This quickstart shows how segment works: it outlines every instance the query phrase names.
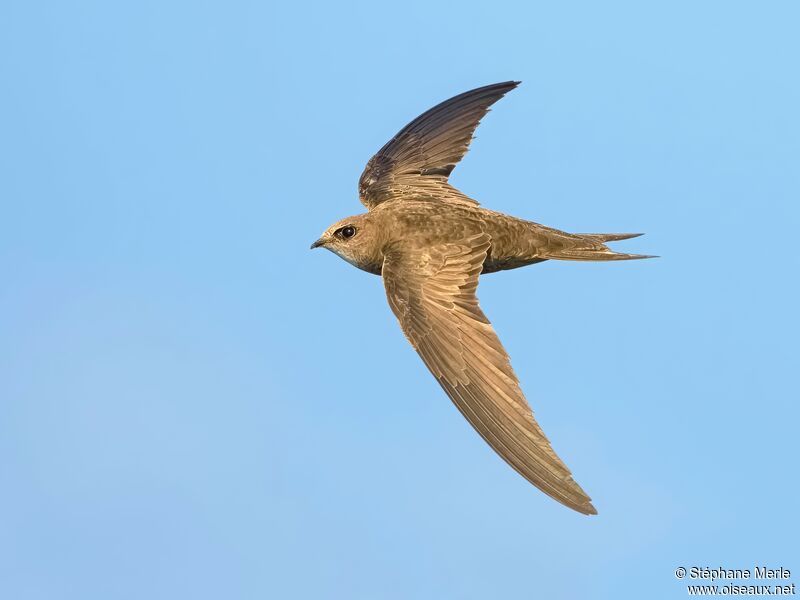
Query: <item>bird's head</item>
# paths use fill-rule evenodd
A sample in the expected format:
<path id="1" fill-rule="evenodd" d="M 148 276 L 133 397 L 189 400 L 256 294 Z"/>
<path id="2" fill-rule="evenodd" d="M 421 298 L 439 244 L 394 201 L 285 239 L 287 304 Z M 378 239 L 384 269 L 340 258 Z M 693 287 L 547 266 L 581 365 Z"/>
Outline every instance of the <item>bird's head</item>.
<path id="1" fill-rule="evenodd" d="M 327 228 L 320 238 L 311 245 L 311 249 L 323 247 L 329 250 L 348 262 L 359 268 L 372 272 L 380 272 L 381 259 L 377 233 L 371 225 L 368 213 L 346 218 L 339 221 Z"/>

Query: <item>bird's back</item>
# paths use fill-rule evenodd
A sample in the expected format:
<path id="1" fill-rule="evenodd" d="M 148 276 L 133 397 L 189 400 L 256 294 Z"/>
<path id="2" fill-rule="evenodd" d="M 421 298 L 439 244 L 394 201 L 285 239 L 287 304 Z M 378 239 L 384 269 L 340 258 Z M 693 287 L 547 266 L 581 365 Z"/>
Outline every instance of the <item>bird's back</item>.
<path id="1" fill-rule="evenodd" d="M 431 246 L 462 241 L 479 233 L 487 233 L 491 238 L 491 246 L 483 269 L 484 273 L 520 267 L 545 260 L 548 253 L 576 245 L 576 237 L 564 232 L 475 205 L 459 204 L 424 199 L 417 201 L 388 202 L 372 211 L 383 230 L 393 234 L 383 241 L 388 245 L 394 242 L 412 240 L 418 246 Z"/>

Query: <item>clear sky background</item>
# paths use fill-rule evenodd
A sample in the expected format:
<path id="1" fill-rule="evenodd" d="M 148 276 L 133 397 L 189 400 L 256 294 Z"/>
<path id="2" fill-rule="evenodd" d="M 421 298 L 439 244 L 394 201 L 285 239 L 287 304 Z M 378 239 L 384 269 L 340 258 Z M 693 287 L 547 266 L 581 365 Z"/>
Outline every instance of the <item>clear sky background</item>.
<path id="1" fill-rule="evenodd" d="M 687 590 L 672 574 L 678 566 L 749 568 L 756 564 L 790 567 L 798 584 L 798 232 L 800 228 L 800 10 L 796 2 L 352 2 L 342 3 L 206 2 L 10 2 L 0 8 L 0 597 L 9 599 L 340 598 L 356 599 L 603 598 L 681 598 Z M 659 255 L 657 260 L 607 264 L 551 262 L 483 278 L 478 294 L 506 347 L 540 423 L 600 512 L 591 519 L 570 511 L 533 488 L 495 456 L 452 406 L 404 339 L 385 301 L 382 281 L 308 245 L 333 221 L 361 211 L 355 185 L 366 160 L 406 122 L 434 104 L 473 87 L 510 79 L 524 81 L 488 115 L 452 182 L 488 207 L 570 231 L 647 232 L 617 249 Z"/>

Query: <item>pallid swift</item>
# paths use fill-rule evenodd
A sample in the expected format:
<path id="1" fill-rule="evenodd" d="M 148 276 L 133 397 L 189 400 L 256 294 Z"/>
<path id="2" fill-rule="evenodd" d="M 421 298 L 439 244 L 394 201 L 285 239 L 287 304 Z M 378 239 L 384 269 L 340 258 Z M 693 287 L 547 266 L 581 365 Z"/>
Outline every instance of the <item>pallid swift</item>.
<path id="1" fill-rule="evenodd" d="M 479 88 L 459 95 L 432 108 L 408 124 L 369 161 L 359 181 L 359 196 L 369 212 L 343 219 L 327 229 L 311 248 L 324 247 L 362 270 L 382 276 L 390 306 L 409 341 L 451 400 L 485 441 L 518 473 L 557 501 L 583 514 L 597 514 L 590 498 L 575 481 L 536 422 L 510 364 L 508 355 L 478 303 L 476 292 L 479 275 L 551 260 L 605 261 L 640 259 L 648 256 L 617 253 L 606 247 L 605 242 L 628 239 L 641 234 L 572 234 L 483 208 L 448 183 L 448 176 L 467 151 L 475 129 L 492 104 L 520 83 L 506 82 Z"/>

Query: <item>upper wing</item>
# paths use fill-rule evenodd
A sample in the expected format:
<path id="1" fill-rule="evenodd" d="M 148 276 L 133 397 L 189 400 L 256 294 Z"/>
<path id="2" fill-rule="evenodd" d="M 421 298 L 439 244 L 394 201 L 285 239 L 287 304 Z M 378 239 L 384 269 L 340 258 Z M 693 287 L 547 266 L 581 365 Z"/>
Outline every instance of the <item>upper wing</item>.
<path id="1" fill-rule="evenodd" d="M 382 202 L 408 194 L 436 197 L 461 202 L 476 203 L 447 184 L 448 176 L 467 151 L 475 130 L 490 106 L 520 83 L 511 81 L 482 87 L 456 96 L 438 105 L 424 113 L 407 125 L 370 159 L 359 181 L 360 200 L 369 209 Z"/>
<path id="2" fill-rule="evenodd" d="M 491 241 L 487 234 L 480 234 L 462 243 L 419 250 L 398 246 L 387 254 L 383 267 L 383 276 L 389 303 L 406 336 L 445 391 L 465 417 L 492 448 L 527 480 L 558 501 L 584 514 L 597 514 L 590 499 L 572 478 L 569 470 L 555 453 L 536 422 L 520 388 L 506 353 L 488 320 L 479 307 L 476 292 L 478 278 Z"/>

